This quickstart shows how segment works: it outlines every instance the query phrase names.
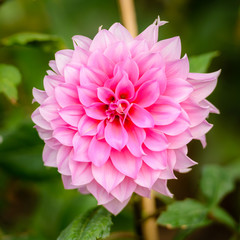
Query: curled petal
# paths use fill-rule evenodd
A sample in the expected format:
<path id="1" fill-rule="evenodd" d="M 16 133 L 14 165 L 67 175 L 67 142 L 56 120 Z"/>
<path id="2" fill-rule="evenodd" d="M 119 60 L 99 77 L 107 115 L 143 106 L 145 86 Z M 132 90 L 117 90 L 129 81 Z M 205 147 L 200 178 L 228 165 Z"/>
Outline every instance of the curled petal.
<path id="1" fill-rule="evenodd" d="M 193 138 L 197 138 L 197 139 L 202 136 L 206 134 L 213 126 L 213 125 L 209 123 L 206 120 L 204 121 L 198 125 L 194 127 L 191 128 L 190 131 L 191 129 L 191 133 L 193 137 Z"/>
<path id="2" fill-rule="evenodd" d="M 46 144 L 44 147 L 43 152 L 43 161 L 45 166 L 53 167 L 57 167 L 57 163 L 56 158 L 58 152 L 59 151 L 50 147 Z"/>
<path id="3" fill-rule="evenodd" d="M 180 170 L 186 169 L 198 163 L 196 163 L 196 162 L 191 159 L 186 155 L 182 149 L 176 149 L 175 151 L 174 149 L 176 156 L 177 160 L 175 165 L 174 168 L 174 169 L 179 171 Z"/>
<path id="4" fill-rule="evenodd" d="M 65 189 L 74 189 L 78 187 L 73 185 L 72 184 L 72 177 L 67 175 L 61 175 L 63 183 Z"/>
<path id="5" fill-rule="evenodd" d="M 88 50 L 91 44 L 92 40 L 87 37 L 80 35 L 76 35 L 72 37 L 72 38 L 74 45 L 75 50 L 77 46 L 83 48 L 81 49 L 85 49 Z"/>
<path id="6" fill-rule="evenodd" d="M 64 71 L 64 68 L 66 64 L 70 62 L 73 52 L 73 50 L 62 50 L 58 51 L 55 55 L 56 65 L 60 74 L 63 75 Z"/>
<path id="7" fill-rule="evenodd" d="M 128 199 L 123 202 L 118 201 L 117 199 L 113 199 L 113 200 L 105 204 L 102 205 L 109 211 L 115 215 L 117 215 L 128 203 L 130 199 L 130 198 Z"/>
<path id="8" fill-rule="evenodd" d="M 157 192 L 166 196 L 173 197 L 173 195 L 169 190 L 167 186 L 167 180 L 162 179 L 158 179 L 153 186 L 153 190 L 157 191 Z"/>
<path id="9" fill-rule="evenodd" d="M 40 113 L 39 108 L 38 108 L 32 113 L 31 117 L 33 122 L 37 125 L 43 129 L 48 130 L 52 130 L 50 123 L 44 119 Z"/>
<path id="10" fill-rule="evenodd" d="M 39 102 L 37 103 L 42 104 L 44 100 L 48 97 L 45 91 L 40 90 L 35 88 L 34 87 L 32 91 L 34 99 L 33 102 Z"/>

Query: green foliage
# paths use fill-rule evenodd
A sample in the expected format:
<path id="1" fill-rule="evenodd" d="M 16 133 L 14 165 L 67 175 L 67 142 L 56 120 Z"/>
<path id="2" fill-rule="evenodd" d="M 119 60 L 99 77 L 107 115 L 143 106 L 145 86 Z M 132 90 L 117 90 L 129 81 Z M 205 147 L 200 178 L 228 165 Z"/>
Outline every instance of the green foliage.
<path id="1" fill-rule="evenodd" d="M 219 54 L 219 52 L 218 51 L 215 51 L 211 52 L 203 54 L 197 56 L 193 56 L 189 58 L 190 68 L 190 72 L 196 72 L 205 73 L 210 65 L 213 58 L 217 57 Z"/>
<path id="2" fill-rule="evenodd" d="M 14 102 L 18 99 L 17 86 L 21 81 L 21 75 L 19 71 L 15 66 L 4 64 L 0 64 L 0 92 L 4 93 L 8 98 L 10 100 L 13 102 Z"/>
<path id="3" fill-rule="evenodd" d="M 92 210 L 91 210 L 86 213 L 81 215 L 77 218 L 62 232 L 58 238 L 58 240 L 95 240 L 100 238 L 104 238 L 108 236 L 110 232 L 110 227 L 112 223 L 111 219 L 111 215 L 108 211 L 101 207 L 98 207 Z"/>

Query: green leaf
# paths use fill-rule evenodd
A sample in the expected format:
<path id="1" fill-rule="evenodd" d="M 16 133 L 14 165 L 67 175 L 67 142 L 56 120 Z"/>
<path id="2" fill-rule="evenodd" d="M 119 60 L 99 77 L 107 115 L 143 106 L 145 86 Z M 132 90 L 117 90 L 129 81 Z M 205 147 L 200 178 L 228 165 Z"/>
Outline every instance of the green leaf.
<path id="1" fill-rule="evenodd" d="M 58 238 L 58 240 L 95 240 L 100 238 L 104 238 L 108 236 L 110 232 L 110 227 L 112 224 L 111 218 L 111 214 L 106 210 L 102 207 L 98 207 L 96 208 L 91 210 L 86 213 L 81 215 L 77 218 L 62 232 Z"/>
<path id="2" fill-rule="evenodd" d="M 221 207 L 215 206 L 217 207 L 212 208 L 209 213 L 209 218 L 217 221 L 226 225 L 230 227 L 230 228 L 235 230 L 237 225 L 237 224 L 233 218 L 223 209 Z"/>
<path id="3" fill-rule="evenodd" d="M 202 173 L 202 177 L 200 181 L 200 188 L 203 194 L 206 198 L 208 202 L 208 204 L 212 206 L 217 204 L 222 200 L 224 196 L 231 192 L 234 188 L 234 180 L 232 177 L 224 168 L 217 165 L 207 165 L 203 167 Z"/>
<path id="4" fill-rule="evenodd" d="M 197 229 L 195 228 L 188 228 L 190 229 L 181 230 L 175 235 L 173 240 L 184 240 L 192 233 Z"/>
<path id="5" fill-rule="evenodd" d="M 2 39 L 0 43 L 5 46 L 9 46 L 20 45 L 22 46 L 27 45 L 44 45 L 53 45 L 53 43 L 56 47 L 60 48 L 64 47 L 62 39 L 56 36 L 48 34 L 41 33 L 27 32 L 21 32 Z"/>
<path id="6" fill-rule="evenodd" d="M 240 179 L 240 159 L 238 159 L 230 163 L 224 168 L 229 175 L 235 180 Z"/>
<path id="7" fill-rule="evenodd" d="M 0 64 L 0 92 L 4 93 L 12 102 L 14 102 L 16 101 L 18 97 L 17 90 L 17 86 L 21 81 L 21 75 L 19 71 L 15 66 L 4 64 Z"/>
<path id="8" fill-rule="evenodd" d="M 161 214 L 157 221 L 158 223 L 159 224 L 165 226 L 170 229 L 175 228 L 181 228 L 183 229 L 194 228 L 207 225 L 211 223 L 211 221 L 207 219 L 208 208 L 199 202 L 195 200 L 189 199 L 187 199 L 183 201 L 177 201 L 169 205 L 168 206 L 166 211 Z"/>
<path id="9" fill-rule="evenodd" d="M 203 54 L 197 56 L 193 56 L 189 58 L 190 68 L 190 72 L 196 72 L 203 73 L 207 72 L 208 67 L 209 67 L 212 60 L 214 58 L 219 55 L 219 53 L 218 51 L 215 51 L 211 52 Z"/>

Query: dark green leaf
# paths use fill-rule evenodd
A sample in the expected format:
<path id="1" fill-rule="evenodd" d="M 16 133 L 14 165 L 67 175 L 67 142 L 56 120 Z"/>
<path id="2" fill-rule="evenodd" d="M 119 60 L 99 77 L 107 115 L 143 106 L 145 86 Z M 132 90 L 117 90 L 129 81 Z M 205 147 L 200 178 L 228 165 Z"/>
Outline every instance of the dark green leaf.
<path id="1" fill-rule="evenodd" d="M 228 173 L 224 168 L 217 165 L 207 165 L 203 167 L 202 176 L 201 180 L 200 181 L 200 187 L 203 194 L 207 199 L 208 203 L 211 205 L 215 205 L 219 203 L 223 198 L 226 194 L 230 193 L 234 188 L 234 181 L 230 174 L 228 174 Z"/>
<path id="2" fill-rule="evenodd" d="M 224 170 L 225 168 L 226 171 L 230 176 L 231 177 L 235 180 L 238 179 L 240 179 L 240 159 L 235 160 L 234 162 L 232 162 L 226 166 L 225 166 Z"/>
<path id="3" fill-rule="evenodd" d="M 157 221 L 160 225 L 166 226 L 168 228 L 181 228 L 183 229 L 194 228 L 207 225 L 211 223 L 211 221 L 207 219 L 208 208 L 197 201 L 191 199 L 187 199 L 183 201 L 177 201 L 169 205 L 168 206 L 166 211 L 161 214 Z"/>
<path id="4" fill-rule="evenodd" d="M 209 218 L 210 218 L 226 225 L 233 229 L 236 229 L 237 224 L 236 223 L 234 219 L 223 209 L 221 207 L 215 206 L 217 207 L 212 208 L 209 213 Z"/>
<path id="5" fill-rule="evenodd" d="M 18 97 L 17 90 L 17 86 L 21 81 L 21 75 L 18 69 L 12 65 L 0 64 L 0 92 L 4 93 L 10 100 L 14 102 L 16 101 Z"/>
<path id="6" fill-rule="evenodd" d="M 211 62 L 213 58 L 219 55 L 219 52 L 215 51 L 213 52 L 211 52 L 203 54 L 197 56 L 193 56 L 189 58 L 190 68 L 190 72 L 198 72 L 203 73 L 207 72 L 208 67 L 209 67 Z"/>
<path id="7" fill-rule="evenodd" d="M 86 213 L 81 215 L 77 218 L 62 232 L 58 238 L 58 240 L 95 240 L 101 238 L 107 237 L 109 235 L 110 231 L 110 227 L 112 223 L 111 218 L 111 214 L 106 210 L 102 207 L 98 207 L 92 210 L 91 210 Z"/>
<path id="8" fill-rule="evenodd" d="M 175 235 L 173 240 L 185 240 L 186 238 L 187 237 L 197 229 L 195 228 L 188 228 L 190 229 L 181 230 Z"/>

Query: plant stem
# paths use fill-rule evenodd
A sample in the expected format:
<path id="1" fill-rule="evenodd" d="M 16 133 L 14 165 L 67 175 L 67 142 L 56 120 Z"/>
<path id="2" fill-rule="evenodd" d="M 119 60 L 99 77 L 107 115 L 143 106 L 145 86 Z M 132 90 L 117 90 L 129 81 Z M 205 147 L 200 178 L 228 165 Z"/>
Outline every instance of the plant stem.
<path id="1" fill-rule="evenodd" d="M 119 4 L 122 21 L 124 26 L 126 27 L 133 37 L 136 37 L 137 35 L 138 30 L 137 29 L 137 23 L 135 9 L 134 4 L 134 0 L 118 0 L 118 4 Z"/>

